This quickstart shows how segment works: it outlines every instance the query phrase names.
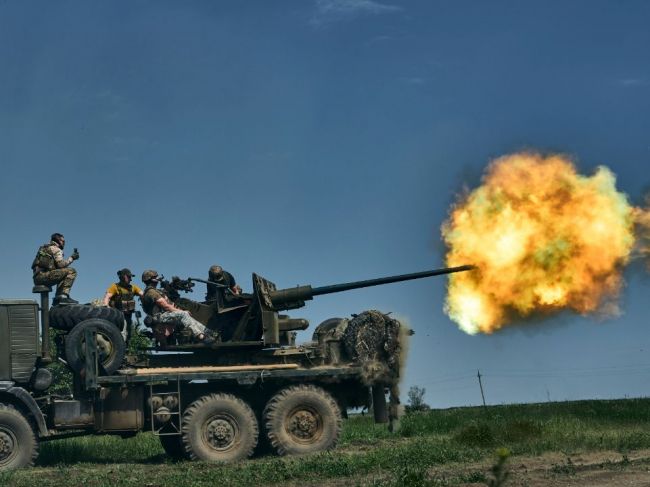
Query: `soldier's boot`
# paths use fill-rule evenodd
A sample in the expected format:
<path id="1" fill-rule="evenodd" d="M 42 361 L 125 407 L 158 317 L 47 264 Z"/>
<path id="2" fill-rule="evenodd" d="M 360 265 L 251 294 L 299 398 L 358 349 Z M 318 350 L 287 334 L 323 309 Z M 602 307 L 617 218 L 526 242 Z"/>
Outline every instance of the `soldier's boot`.
<path id="1" fill-rule="evenodd" d="M 53 303 L 55 306 L 58 305 L 65 305 L 78 304 L 78 301 L 75 300 L 71 298 L 66 294 L 63 294 L 63 293 L 58 295 L 54 298 Z"/>
<path id="2" fill-rule="evenodd" d="M 202 345 L 210 346 L 217 342 L 219 338 L 218 334 L 212 330 L 206 328 L 203 333 L 197 336 L 199 343 L 204 344 Z M 203 338 L 200 338 L 202 334 Z"/>

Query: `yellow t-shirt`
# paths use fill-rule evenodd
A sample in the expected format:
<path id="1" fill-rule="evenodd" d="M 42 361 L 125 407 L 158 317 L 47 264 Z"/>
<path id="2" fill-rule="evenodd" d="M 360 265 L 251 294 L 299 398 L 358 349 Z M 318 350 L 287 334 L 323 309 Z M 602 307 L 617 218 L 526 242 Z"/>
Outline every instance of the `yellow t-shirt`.
<path id="1" fill-rule="evenodd" d="M 117 294 L 126 294 L 130 292 L 130 291 L 117 283 L 114 283 L 108 288 L 107 293 L 113 296 Z M 132 291 L 134 295 L 141 295 L 143 290 L 136 285 L 131 285 Z"/>

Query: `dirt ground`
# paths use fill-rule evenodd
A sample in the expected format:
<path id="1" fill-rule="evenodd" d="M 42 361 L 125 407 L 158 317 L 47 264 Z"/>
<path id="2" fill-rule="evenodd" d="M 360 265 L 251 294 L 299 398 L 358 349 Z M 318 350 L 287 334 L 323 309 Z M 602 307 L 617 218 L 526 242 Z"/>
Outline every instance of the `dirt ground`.
<path id="1" fill-rule="evenodd" d="M 612 451 L 606 451 L 568 455 L 557 453 L 550 453 L 539 456 L 529 457 L 519 456 L 510 458 L 507 464 L 509 475 L 503 487 L 642 487 L 650 487 L 650 449 L 634 451 L 626 455 Z M 487 462 L 448 464 L 430 469 L 428 479 L 435 485 L 444 485 L 470 487 L 485 487 L 488 480 L 492 478 L 490 471 L 493 463 Z M 371 485 L 379 485 L 390 480 L 385 474 L 377 477 L 351 478 L 286 484 L 286 487 L 343 487 Z M 481 482 L 464 483 L 459 479 L 475 477 L 477 473 L 484 475 L 486 480 Z"/>
<path id="2" fill-rule="evenodd" d="M 558 487 L 579 486 L 608 487 L 631 486 L 650 486 L 650 450 L 641 450 L 624 455 L 611 451 L 565 455 L 557 453 L 551 453 L 535 457 L 511 457 L 508 462 L 509 477 L 505 485 L 515 487 L 530 487 L 545 486 Z M 469 465 L 465 464 L 447 465 L 430 471 L 432 478 L 442 481 L 477 472 L 489 473 L 491 466 L 488 462 Z M 484 483 L 467 483 L 458 485 L 473 486 L 484 486 Z"/>

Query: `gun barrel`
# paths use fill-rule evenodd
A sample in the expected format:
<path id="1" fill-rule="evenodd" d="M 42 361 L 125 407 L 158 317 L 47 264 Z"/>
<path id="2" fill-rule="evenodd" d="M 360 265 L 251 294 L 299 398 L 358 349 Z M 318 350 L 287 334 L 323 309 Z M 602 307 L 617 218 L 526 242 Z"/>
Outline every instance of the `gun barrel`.
<path id="1" fill-rule="evenodd" d="M 440 275 L 466 271 L 474 269 L 476 266 L 468 265 L 455 267 L 438 269 L 407 274 L 347 283 L 318 287 L 312 289 L 312 295 L 314 296 L 339 292 L 355 289 L 411 280 Z"/>
<path id="2" fill-rule="evenodd" d="M 313 288 L 310 285 L 273 291 L 269 293 L 270 298 L 275 306 L 282 306 L 293 301 L 300 301 L 311 300 L 315 296 L 380 285 L 428 277 L 472 270 L 476 267 L 472 265 L 465 265 L 456 267 L 438 269 L 394 276 L 332 285 Z"/>

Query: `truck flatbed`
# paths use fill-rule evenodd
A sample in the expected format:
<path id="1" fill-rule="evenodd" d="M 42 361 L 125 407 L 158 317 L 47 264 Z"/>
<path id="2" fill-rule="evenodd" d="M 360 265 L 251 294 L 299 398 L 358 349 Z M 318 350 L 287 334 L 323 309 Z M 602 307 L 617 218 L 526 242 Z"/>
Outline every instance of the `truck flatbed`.
<path id="1" fill-rule="evenodd" d="M 96 376 L 96 385 L 123 384 L 180 381 L 235 381 L 240 384 L 251 384 L 273 378 L 275 379 L 282 378 L 290 379 L 299 378 L 307 379 L 312 378 L 325 378 L 330 377 L 339 379 L 359 377 L 361 373 L 361 367 L 342 367 L 322 366 L 310 368 L 299 367 L 295 364 L 271 364 L 273 365 L 250 366 L 241 366 L 242 370 L 231 370 L 236 366 L 216 367 L 184 367 L 141 369 L 128 369 L 116 375 L 106 376 Z"/>

